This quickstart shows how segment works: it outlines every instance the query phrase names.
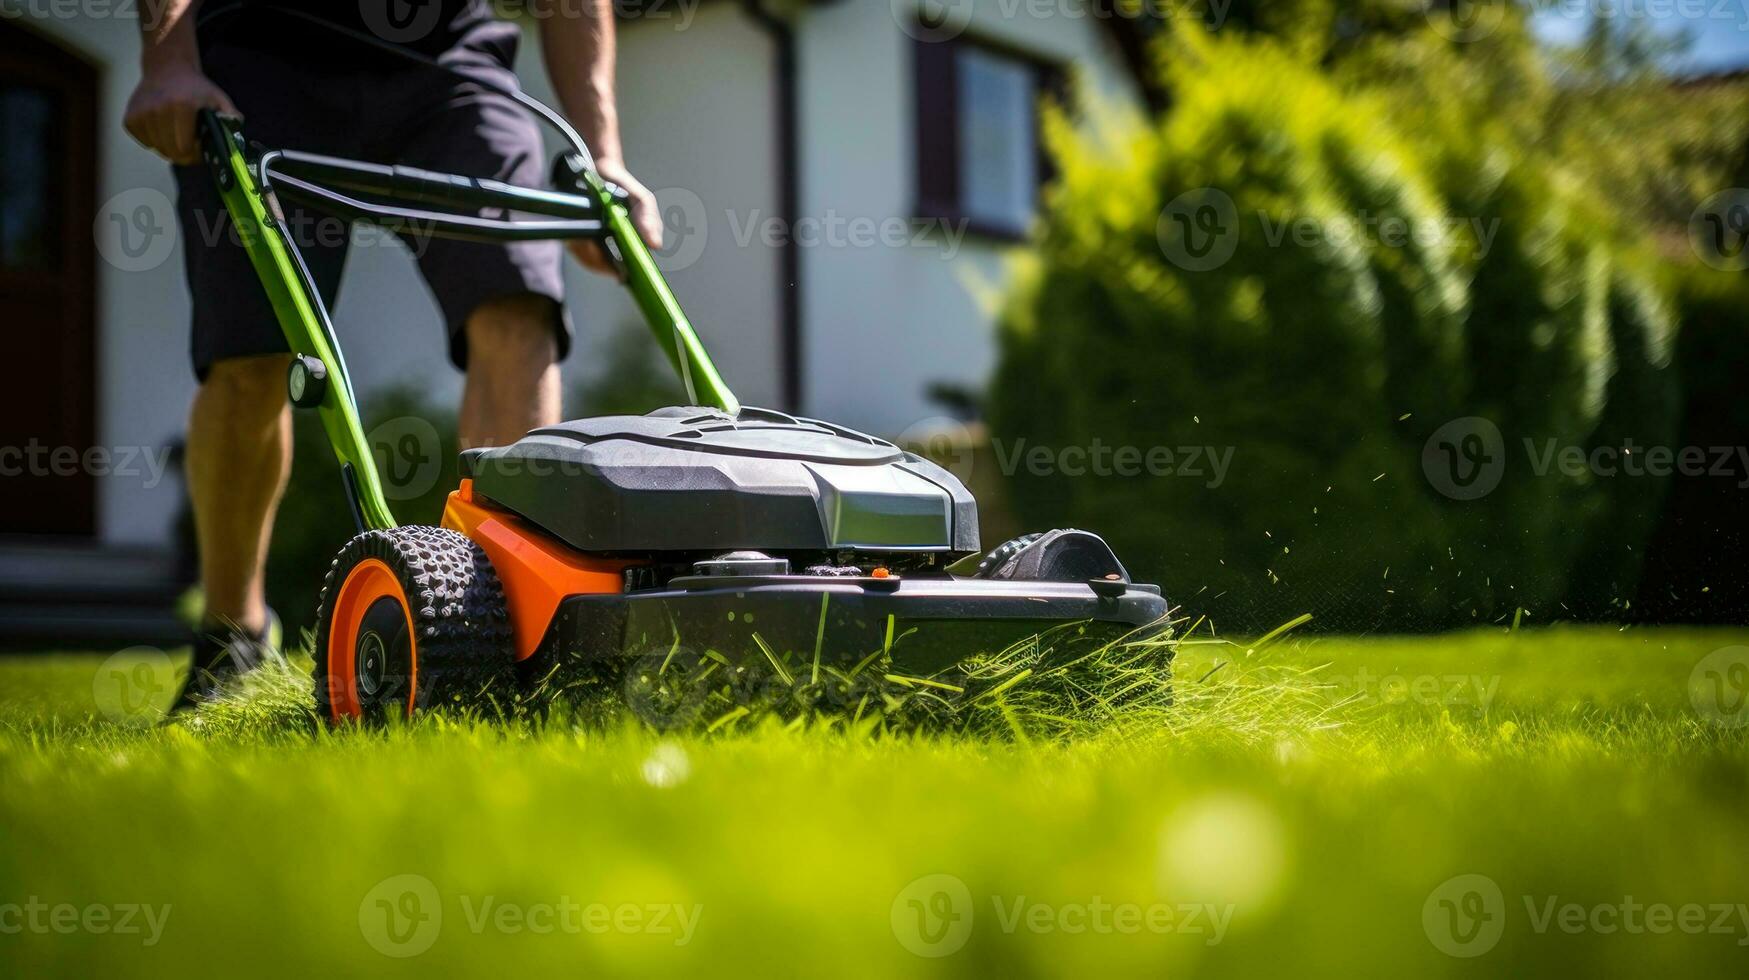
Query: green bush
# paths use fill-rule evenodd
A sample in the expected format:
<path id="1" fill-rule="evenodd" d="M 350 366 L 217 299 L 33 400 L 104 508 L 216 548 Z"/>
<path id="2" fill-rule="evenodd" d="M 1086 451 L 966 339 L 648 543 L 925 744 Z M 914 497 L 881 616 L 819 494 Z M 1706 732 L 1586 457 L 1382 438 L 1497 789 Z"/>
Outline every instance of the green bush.
<path id="1" fill-rule="evenodd" d="M 1306 611 L 1330 628 L 1430 628 L 1511 617 L 1520 608 L 1555 619 L 1586 565 L 1585 594 L 1631 595 L 1647 485 L 1622 486 L 1532 465 L 1547 446 L 1669 442 L 1669 316 L 1597 207 L 1560 171 L 1514 145 L 1509 127 L 1478 124 L 1486 98 L 1449 77 L 1426 83 L 1445 90 L 1417 101 L 1341 79 L 1318 60 L 1277 43 L 1179 33 L 1163 69 L 1172 109 L 1146 126 L 1097 130 L 1048 113 L 1047 132 L 1059 169 L 1035 252 L 1023 265 L 1002 323 L 1002 357 L 988 411 L 998 445 L 1204 447 L 1233 452 L 1226 482 L 1180 475 L 1012 475 L 1013 502 L 1027 524 L 1082 523 L 1106 532 L 1134 570 L 1160 578 L 1191 614 L 1209 614 L 1224 628 L 1266 628 Z M 1440 492 L 1438 433 L 1486 433 L 1479 416 L 1500 433 L 1484 450 L 1504 463 L 1499 487 L 1474 500 Z M 1195 256 L 1213 229 L 1232 255 L 1216 265 Z"/>

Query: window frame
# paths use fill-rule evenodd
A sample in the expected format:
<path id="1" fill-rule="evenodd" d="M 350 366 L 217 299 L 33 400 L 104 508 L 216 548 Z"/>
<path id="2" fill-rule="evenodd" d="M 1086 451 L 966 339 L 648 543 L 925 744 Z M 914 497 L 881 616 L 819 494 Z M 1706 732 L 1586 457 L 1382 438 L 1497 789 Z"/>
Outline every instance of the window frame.
<path id="1" fill-rule="evenodd" d="M 1066 90 L 1064 64 L 1036 51 L 1014 44 L 971 33 L 945 40 L 913 39 L 914 218 L 924 221 L 945 221 L 963 225 L 968 233 L 983 238 L 1007 242 L 1023 241 L 1031 228 L 1011 227 L 968 214 L 962 198 L 960 53 L 975 50 L 1030 69 L 1033 82 L 1035 120 L 1032 132 L 1038 190 L 1034 206 L 1042 199 L 1042 191 L 1056 176 L 1055 168 L 1045 148 L 1036 114 L 1044 98 L 1062 99 Z"/>

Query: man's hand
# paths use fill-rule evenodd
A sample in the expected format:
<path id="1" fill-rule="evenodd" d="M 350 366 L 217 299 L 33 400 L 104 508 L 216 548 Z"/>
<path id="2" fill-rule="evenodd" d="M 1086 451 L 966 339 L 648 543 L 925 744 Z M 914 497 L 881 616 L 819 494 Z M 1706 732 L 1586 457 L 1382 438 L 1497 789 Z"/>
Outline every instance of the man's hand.
<path id="1" fill-rule="evenodd" d="M 227 95 L 202 73 L 198 65 L 179 60 L 146 68 L 125 109 L 124 127 L 139 143 L 175 164 L 194 164 L 200 159 L 196 128 L 198 110 L 209 108 L 231 115 L 240 115 Z"/>
<path id="2" fill-rule="evenodd" d="M 651 249 L 660 249 L 663 243 L 663 224 L 656 199 L 652 193 L 617 161 L 597 159 L 597 171 L 604 180 L 625 190 L 629 197 L 627 204 L 633 224 L 640 236 Z M 586 268 L 605 275 L 620 276 L 620 271 L 615 268 L 599 241 L 579 240 L 568 244 L 573 255 Z"/>

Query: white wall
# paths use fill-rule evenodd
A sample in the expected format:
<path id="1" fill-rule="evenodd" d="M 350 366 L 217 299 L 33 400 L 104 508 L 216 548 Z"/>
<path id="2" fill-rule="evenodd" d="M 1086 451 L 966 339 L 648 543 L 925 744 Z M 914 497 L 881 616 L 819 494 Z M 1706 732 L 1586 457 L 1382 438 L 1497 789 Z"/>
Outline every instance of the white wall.
<path id="1" fill-rule="evenodd" d="M 695 232 L 682 241 L 670 241 L 658 263 L 729 386 L 746 404 L 772 406 L 779 402 L 777 273 L 779 256 L 769 249 L 737 242 L 735 224 L 747 215 L 772 214 L 777 202 L 777 166 L 771 45 L 735 2 L 698 5 L 690 22 L 664 15 L 678 11 L 679 4 L 656 5 L 657 16 L 621 24 L 618 81 L 622 136 L 630 170 L 657 194 L 666 211 L 679 211 Z M 609 328 L 640 321 L 624 289 L 573 266 L 569 269 L 571 308 L 579 339 L 572 370 L 590 370 L 584 336 L 602 337 Z M 550 103 L 554 100 L 539 64 L 537 36 L 529 30 L 518 69 L 531 93 Z"/>
<path id="2" fill-rule="evenodd" d="M 995 366 L 996 350 L 991 312 L 980 307 L 977 294 L 1006 280 L 1001 246 L 968 238 L 954 259 L 945 259 L 947 248 L 811 247 L 803 254 L 806 412 L 878 433 L 896 436 L 913 423 L 942 413 L 924 395 L 934 380 L 981 387 Z M 803 20 L 801 56 L 802 127 L 806 140 L 802 211 L 806 216 L 910 217 L 915 203 L 912 44 L 894 17 L 904 4 L 853 0 L 812 9 Z M 1134 102 L 1138 96 L 1101 22 L 1060 13 L 1039 18 L 1029 13 L 1039 5 L 1000 0 L 975 0 L 967 34 L 1006 42 L 1067 63 L 1106 97 Z"/>

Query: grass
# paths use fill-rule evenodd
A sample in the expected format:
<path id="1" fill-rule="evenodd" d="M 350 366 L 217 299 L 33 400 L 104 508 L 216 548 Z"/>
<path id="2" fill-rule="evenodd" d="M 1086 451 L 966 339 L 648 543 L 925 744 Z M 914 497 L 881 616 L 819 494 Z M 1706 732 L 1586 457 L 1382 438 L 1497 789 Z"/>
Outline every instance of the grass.
<path id="1" fill-rule="evenodd" d="M 663 735 L 623 719 L 605 726 L 428 718 L 393 730 L 330 732 L 302 723 L 296 689 L 281 683 L 180 728 L 119 724 L 113 682 L 139 665 L 73 655 L 0 661 L 0 960 L 13 975 L 363 974 L 1040 975 L 1260 976 L 1286 972 L 1351 976 L 1739 973 L 1749 949 L 1749 728 L 1734 728 L 1743 657 L 1709 653 L 1749 643 L 1745 632 L 1555 628 L 1410 639 L 1277 638 L 1262 646 L 1190 641 L 1179 647 L 1174 697 L 1115 708 L 1095 724 L 1014 728 L 950 713 L 940 725 L 850 725 L 773 709 Z"/>

